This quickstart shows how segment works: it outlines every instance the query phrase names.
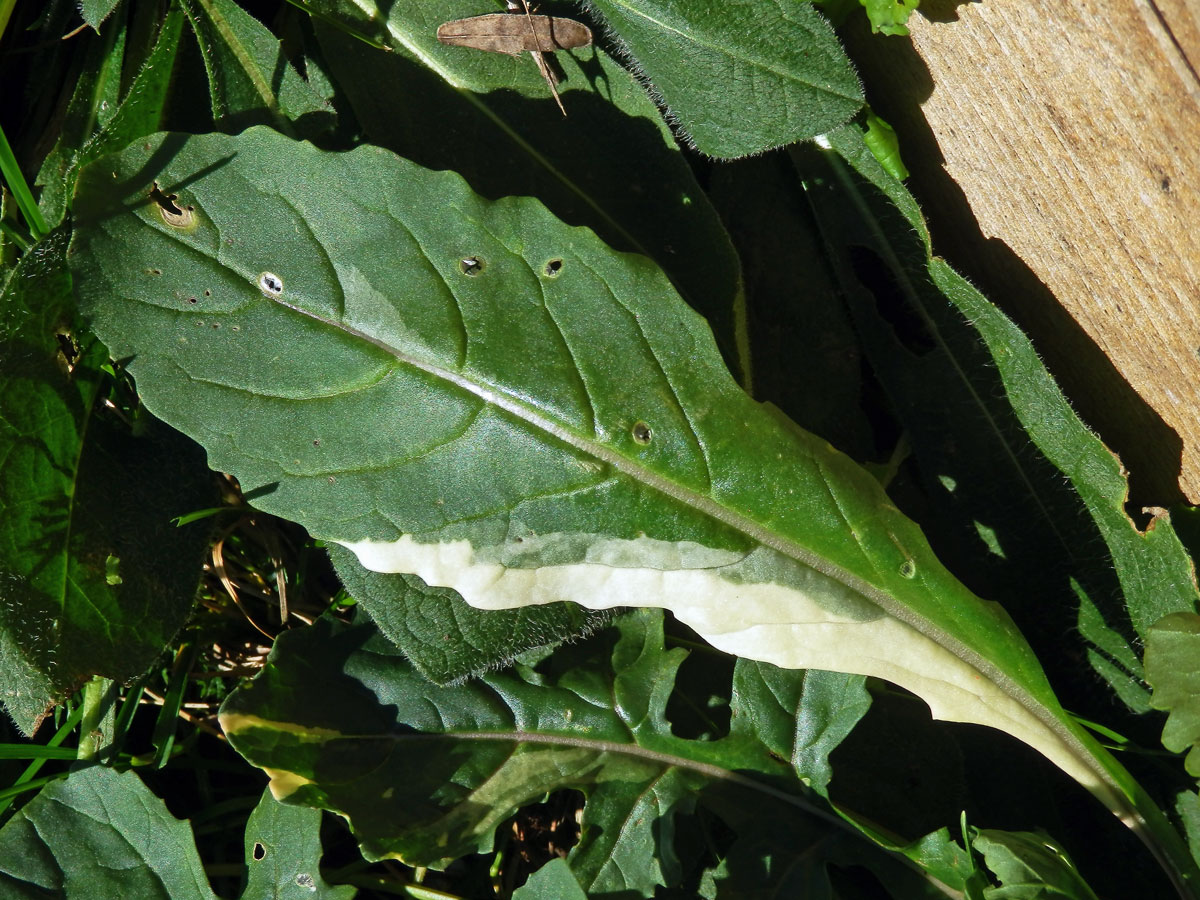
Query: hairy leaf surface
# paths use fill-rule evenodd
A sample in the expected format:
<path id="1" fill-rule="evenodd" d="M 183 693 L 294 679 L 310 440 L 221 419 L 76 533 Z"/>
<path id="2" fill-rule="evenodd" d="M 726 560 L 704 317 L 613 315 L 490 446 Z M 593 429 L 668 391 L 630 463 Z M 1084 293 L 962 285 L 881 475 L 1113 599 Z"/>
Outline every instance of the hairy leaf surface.
<path id="1" fill-rule="evenodd" d="M 841 125 L 859 109 L 864 101 L 859 81 L 826 19 L 806 0 L 753 0 L 741 2 L 682 0 L 589 0 L 589 6 L 599 12 L 624 46 L 636 71 L 642 74 L 696 147 L 711 157 L 740 158 L 811 137 Z"/>
<path id="2" fill-rule="evenodd" d="M 501 610 L 480 611 L 466 604 L 457 593 L 447 588 L 429 587 L 416 576 L 397 573 L 378 573 L 362 567 L 351 552 L 333 544 L 328 552 L 340 579 L 362 609 L 427 679 L 443 685 L 506 663 L 527 650 L 556 644 L 565 639 L 588 634 L 609 621 L 608 613 L 584 609 L 570 602 Z"/>
<path id="3" fill-rule="evenodd" d="M 429 172 L 375 148 L 328 155 L 261 129 L 237 137 L 164 135 L 89 168 L 77 196 L 73 259 L 79 298 L 114 355 L 128 358 L 146 405 L 206 446 L 211 466 L 234 473 L 265 510 L 301 522 L 318 538 L 344 543 L 372 570 L 414 573 L 487 609 L 569 600 L 593 607 L 663 605 L 722 650 L 791 668 L 821 668 L 883 677 L 922 695 L 938 718 L 994 725 L 1031 744 L 1119 809 L 1124 803 L 1108 786 L 1121 772 L 1060 710 L 1035 658 L 1002 610 L 973 596 L 936 561 L 919 529 L 893 507 L 874 479 L 845 456 L 745 396 L 725 370 L 708 328 L 647 259 L 611 252 L 587 230 L 565 227 L 531 199 L 482 200 L 451 173 Z"/>

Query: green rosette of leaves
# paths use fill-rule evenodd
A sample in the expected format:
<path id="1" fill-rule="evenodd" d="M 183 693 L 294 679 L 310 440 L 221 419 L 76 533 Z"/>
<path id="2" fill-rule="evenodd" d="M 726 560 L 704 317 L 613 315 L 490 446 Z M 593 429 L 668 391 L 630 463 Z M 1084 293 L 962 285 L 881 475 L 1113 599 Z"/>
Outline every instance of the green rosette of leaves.
<path id="1" fill-rule="evenodd" d="M 303 524 L 315 538 L 346 545 L 369 570 L 415 574 L 489 610 L 570 600 L 587 607 L 665 607 L 721 650 L 790 668 L 816 668 L 881 677 L 921 695 L 937 718 L 995 726 L 1038 749 L 1140 832 L 1178 874 L 1192 864 L 1168 825 L 1124 770 L 1062 710 L 1027 644 L 1002 609 L 971 594 L 933 555 L 921 532 L 858 464 L 745 394 L 726 371 L 707 322 L 684 304 L 658 266 L 642 256 L 614 252 L 587 229 L 566 226 L 532 198 L 483 199 L 452 172 L 431 172 L 374 146 L 332 154 L 259 127 L 237 136 L 159 134 L 91 165 L 79 177 L 70 260 L 81 307 L 115 359 L 126 360 L 146 407 L 205 446 L 211 467 L 234 474 L 259 508 Z"/>

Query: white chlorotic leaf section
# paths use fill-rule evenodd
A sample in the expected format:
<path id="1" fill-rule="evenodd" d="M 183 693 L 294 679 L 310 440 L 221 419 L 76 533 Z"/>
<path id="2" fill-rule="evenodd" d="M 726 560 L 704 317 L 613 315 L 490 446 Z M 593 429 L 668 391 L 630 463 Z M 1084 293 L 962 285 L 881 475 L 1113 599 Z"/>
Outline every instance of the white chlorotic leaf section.
<path id="1" fill-rule="evenodd" d="M 589 561 L 518 568 L 483 559 L 468 540 L 422 543 L 407 535 L 394 542 L 370 541 L 342 542 L 366 568 L 380 573 L 414 573 L 429 584 L 454 589 L 472 606 L 483 609 L 504 609 L 569 600 L 595 610 L 629 605 L 665 607 L 719 650 L 791 669 L 820 669 L 881 678 L 913 692 L 929 704 L 934 718 L 996 727 L 1033 747 L 1102 799 L 1115 794 L 1079 756 L 1078 751 L 983 673 L 912 626 L 869 605 L 839 582 L 785 559 L 786 583 L 748 580 L 738 566 L 746 556 L 709 550 L 707 567 L 668 568 L 665 561 L 704 558 L 694 545 L 666 553 L 663 541 L 603 539 L 604 556 L 625 564 Z M 638 557 L 646 562 L 641 567 L 628 564 Z"/>

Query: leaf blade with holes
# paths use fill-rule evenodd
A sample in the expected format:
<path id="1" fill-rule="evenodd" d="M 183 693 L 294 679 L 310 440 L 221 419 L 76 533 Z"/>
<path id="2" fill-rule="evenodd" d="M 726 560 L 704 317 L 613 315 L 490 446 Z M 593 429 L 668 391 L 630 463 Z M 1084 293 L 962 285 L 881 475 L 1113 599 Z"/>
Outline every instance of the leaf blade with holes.
<path id="1" fill-rule="evenodd" d="M 998 726 L 1040 750 L 1115 808 L 1131 816 L 1127 775 L 1062 713 L 1031 651 L 1001 610 L 974 597 L 937 563 L 917 527 L 894 508 L 870 476 L 834 449 L 750 400 L 729 378 L 704 321 L 687 309 L 652 262 L 608 250 L 589 230 L 566 227 L 529 199 L 483 200 L 452 173 L 423 170 L 374 147 L 327 155 L 261 128 L 238 137 L 162 135 L 86 169 L 79 186 L 72 258 L 80 302 L 114 355 L 134 357 L 130 365 L 146 406 L 205 445 L 211 466 L 234 473 L 265 510 L 303 523 L 314 536 L 347 544 L 369 569 L 410 572 L 491 609 L 566 599 L 593 606 L 664 605 L 723 650 L 793 668 L 821 668 L 884 677 L 922 695 L 938 717 Z M 148 195 L 155 181 L 196 213 L 190 229 L 168 225 Z M 279 278 L 279 295 L 259 288 L 264 271 Z M 481 264 L 473 276 L 460 267 L 465 258 Z"/>

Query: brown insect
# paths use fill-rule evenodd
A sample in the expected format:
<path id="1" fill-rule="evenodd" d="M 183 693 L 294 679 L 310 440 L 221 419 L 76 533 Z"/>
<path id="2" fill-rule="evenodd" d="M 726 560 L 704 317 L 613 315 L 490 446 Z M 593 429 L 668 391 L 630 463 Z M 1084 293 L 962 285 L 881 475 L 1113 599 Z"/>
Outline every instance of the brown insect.
<path id="1" fill-rule="evenodd" d="M 509 12 L 482 15 L 444 23 L 437 28 L 437 38 L 441 43 L 518 56 L 527 51 L 532 55 L 557 104 L 565 117 L 566 113 L 557 89 L 558 79 L 544 55 L 559 50 L 589 46 L 592 42 L 592 33 L 587 26 L 573 19 L 538 14 L 534 14 L 526 0 L 507 0 Z"/>

